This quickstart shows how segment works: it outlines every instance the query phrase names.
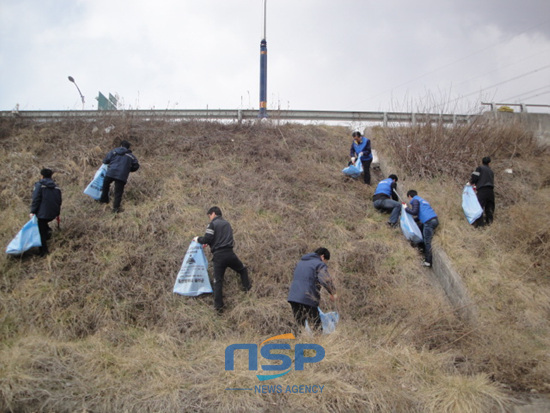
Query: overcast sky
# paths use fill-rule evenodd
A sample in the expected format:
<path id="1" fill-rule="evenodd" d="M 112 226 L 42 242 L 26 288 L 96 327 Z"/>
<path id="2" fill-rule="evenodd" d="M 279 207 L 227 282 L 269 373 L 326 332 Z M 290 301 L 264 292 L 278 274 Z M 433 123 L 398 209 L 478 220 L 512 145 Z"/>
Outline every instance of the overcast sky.
<path id="1" fill-rule="evenodd" d="M 424 111 L 450 113 L 471 113 L 479 110 L 481 101 L 513 103 L 550 104 L 550 0 L 320 0 L 267 0 L 267 28 L 268 70 L 267 91 L 268 109 L 371 111 Z M 121 109 L 257 109 L 259 105 L 259 48 L 263 33 L 263 0 L 0 0 L 0 110 L 11 110 L 18 104 L 20 110 L 79 110 L 83 107 L 76 87 L 67 78 L 72 75 L 85 98 L 84 109 L 96 109 L 98 93 L 118 95 Z"/>

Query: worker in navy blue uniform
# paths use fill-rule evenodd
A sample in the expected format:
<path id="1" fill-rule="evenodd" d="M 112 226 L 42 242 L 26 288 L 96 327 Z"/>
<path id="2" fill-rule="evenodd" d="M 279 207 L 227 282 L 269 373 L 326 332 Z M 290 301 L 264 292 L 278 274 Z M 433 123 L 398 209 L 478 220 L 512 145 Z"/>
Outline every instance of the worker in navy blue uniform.
<path id="1" fill-rule="evenodd" d="M 352 133 L 353 141 L 351 145 L 350 152 L 351 163 L 349 164 L 354 164 L 356 159 L 360 158 L 363 170 L 364 183 L 370 185 L 371 181 L 370 170 L 370 166 L 372 162 L 373 158 L 371 147 L 371 143 L 369 139 L 363 136 L 357 131 Z"/>
<path id="2" fill-rule="evenodd" d="M 327 263 L 330 258 L 330 253 L 328 249 L 324 248 L 318 248 L 315 252 L 304 255 L 295 267 L 293 278 L 287 300 L 290 304 L 296 321 L 299 326 L 304 327 L 306 319 L 311 329 L 318 329 L 322 326 L 318 308 L 320 300 L 320 290 L 322 286 L 329 292 L 331 301 L 336 299 L 335 288 L 329 273 Z"/>
<path id="3" fill-rule="evenodd" d="M 117 213 L 122 212 L 121 203 L 122 197 L 130 172 L 134 172 L 138 170 L 140 166 L 138 161 L 130 149 L 131 144 L 127 141 L 123 140 L 120 147 L 114 149 L 107 153 L 103 161 L 108 167 L 104 179 L 101 197 L 99 203 L 109 203 L 109 196 L 110 186 L 114 181 L 114 191 L 113 212 Z"/>
<path id="4" fill-rule="evenodd" d="M 414 216 L 419 217 L 417 221 L 419 228 L 422 232 L 423 238 L 424 260 L 423 265 L 427 267 L 431 267 L 433 263 L 432 260 L 432 240 L 435 230 L 439 224 L 437 216 L 435 212 L 428 202 L 418 196 L 417 191 L 413 190 L 410 190 L 406 193 L 411 206 L 405 209 L 406 212 Z"/>
<path id="5" fill-rule="evenodd" d="M 491 159 L 490 157 L 484 157 L 482 160 L 482 165 L 477 167 L 475 171 L 471 174 L 470 183 L 475 186 L 476 194 L 479 202 L 485 214 L 473 223 L 475 227 L 478 227 L 486 225 L 490 225 L 493 221 L 493 216 L 495 207 L 494 184 L 494 173 L 489 166 Z"/>
<path id="6" fill-rule="evenodd" d="M 214 296 L 214 308 L 220 314 L 223 310 L 223 284 L 225 272 L 228 267 L 237 272 L 240 276 L 243 291 L 248 292 L 252 286 L 248 276 L 248 272 L 247 268 L 233 251 L 234 243 L 233 231 L 230 223 L 223 218 L 221 209 L 216 206 L 212 206 L 207 212 L 210 222 L 205 232 L 205 235 L 201 237 L 196 237 L 192 240 L 204 245 L 209 245 L 213 256 L 214 282 L 213 290 Z"/>
<path id="7" fill-rule="evenodd" d="M 389 226 L 396 227 L 401 211 L 401 204 L 398 200 L 397 192 L 396 191 L 398 178 L 395 174 L 391 174 L 389 177 L 379 182 L 373 196 L 373 206 L 380 211 L 390 212 L 390 217 L 388 223 Z"/>
<path id="8" fill-rule="evenodd" d="M 53 173 L 51 169 L 45 168 L 41 170 L 41 180 L 34 185 L 30 210 L 30 216 L 36 216 L 42 245 L 39 250 L 41 256 L 46 256 L 49 252 L 47 245 L 47 241 L 50 237 L 51 230 L 48 223 L 59 216 L 62 202 L 62 196 L 61 191 L 52 178 Z"/>

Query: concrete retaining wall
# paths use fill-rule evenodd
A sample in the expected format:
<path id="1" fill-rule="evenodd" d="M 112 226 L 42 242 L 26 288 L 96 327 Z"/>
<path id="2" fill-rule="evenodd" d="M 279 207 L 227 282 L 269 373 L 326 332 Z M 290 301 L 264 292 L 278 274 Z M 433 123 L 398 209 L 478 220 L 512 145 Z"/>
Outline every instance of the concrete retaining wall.
<path id="1" fill-rule="evenodd" d="M 429 271 L 433 272 L 434 277 L 441 286 L 458 317 L 466 323 L 471 324 L 477 324 L 477 311 L 476 307 L 471 299 L 459 273 L 453 268 L 450 260 L 445 252 L 439 247 L 433 245 L 433 265 L 431 269 L 425 269 L 419 266 L 419 270 Z M 384 177 L 394 172 L 390 170 L 388 163 L 377 154 L 378 165 Z M 403 199 L 407 198 L 398 190 L 399 196 Z"/>

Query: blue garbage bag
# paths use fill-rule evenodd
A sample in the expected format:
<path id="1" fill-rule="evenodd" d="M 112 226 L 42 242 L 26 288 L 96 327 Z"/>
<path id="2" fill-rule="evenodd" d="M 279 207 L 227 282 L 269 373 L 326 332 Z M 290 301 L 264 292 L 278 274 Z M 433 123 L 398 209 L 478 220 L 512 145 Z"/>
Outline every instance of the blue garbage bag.
<path id="1" fill-rule="evenodd" d="M 476 193 L 471 185 L 465 185 L 462 195 L 462 207 L 465 215 L 469 223 L 472 224 L 483 215 L 483 210 L 478 200 Z"/>
<path id="2" fill-rule="evenodd" d="M 363 170 L 362 164 L 360 160 L 360 158 L 358 158 L 354 164 L 347 167 L 342 170 L 343 173 L 353 178 L 358 178 Z"/>
<path id="3" fill-rule="evenodd" d="M 208 266 L 208 262 L 205 255 L 201 244 L 197 242 L 192 241 L 188 248 L 174 286 L 173 292 L 185 296 L 197 296 L 204 293 L 212 293 L 213 291 L 209 279 L 207 270 Z"/>
<path id="4" fill-rule="evenodd" d="M 423 237 L 421 232 L 412 215 L 407 213 L 405 210 L 406 209 L 405 205 L 402 205 L 402 209 L 400 219 L 400 226 L 405 238 L 415 244 L 423 241 Z"/>
<path id="5" fill-rule="evenodd" d="M 94 199 L 98 201 L 101 197 L 104 178 L 108 167 L 106 164 L 102 164 L 95 174 L 93 179 L 84 191 L 84 194 L 88 195 Z"/>
<path id="6" fill-rule="evenodd" d="M 318 307 L 320 317 L 322 326 L 322 330 L 324 334 L 329 334 L 335 331 L 337 323 L 339 322 L 339 313 L 337 311 L 325 313 Z M 305 331 L 311 333 L 311 329 L 307 320 L 305 322 Z"/>
<path id="7" fill-rule="evenodd" d="M 30 249 L 34 247 L 40 247 L 42 244 L 40 235 L 38 227 L 38 220 L 34 215 L 22 228 L 12 241 L 9 244 L 6 249 L 6 253 L 16 255 L 21 254 Z"/>
<path id="8" fill-rule="evenodd" d="M 324 333 L 327 334 L 331 333 L 335 331 L 336 325 L 339 321 L 339 313 L 337 312 L 331 312 L 323 313 L 319 307 L 319 312 L 322 324 L 322 328 Z"/>

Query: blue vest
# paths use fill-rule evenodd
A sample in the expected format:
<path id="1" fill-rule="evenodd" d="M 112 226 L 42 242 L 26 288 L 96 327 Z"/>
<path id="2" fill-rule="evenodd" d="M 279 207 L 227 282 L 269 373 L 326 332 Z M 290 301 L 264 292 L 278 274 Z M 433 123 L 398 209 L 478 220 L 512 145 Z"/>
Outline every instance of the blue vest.
<path id="1" fill-rule="evenodd" d="M 363 136 L 360 144 L 357 144 L 354 140 L 352 145 L 356 154 L 358 155 L 359 153 L 363 152 L 363 154 L 361 158 L 362 162 L 364 160 L 368 160 L 372 159 L 372 154 L 370 151 L 368 154 L 364 153 L 363 151 L 367 145 L 368 140 L 367 138 Z"/>
<path id="2" fill-rule="evenodd" d="M 383 179 L 385 180 L 380 181 L 376 188 L 374 195 L 381 194 L 385 194 L 392 198 L 392 192 L 391 185 L 394 181 L 390 178 Z"/>
<path id="3" fill-rule="evenodd" d="M 429 203 L 417 195 L 412 198 L 419 201 L 419 208 L 418 219 L 423 223 L 424 223 L 432 219 L 437 217 L 436 213 L 435 212 L 432 208 Z"/>

